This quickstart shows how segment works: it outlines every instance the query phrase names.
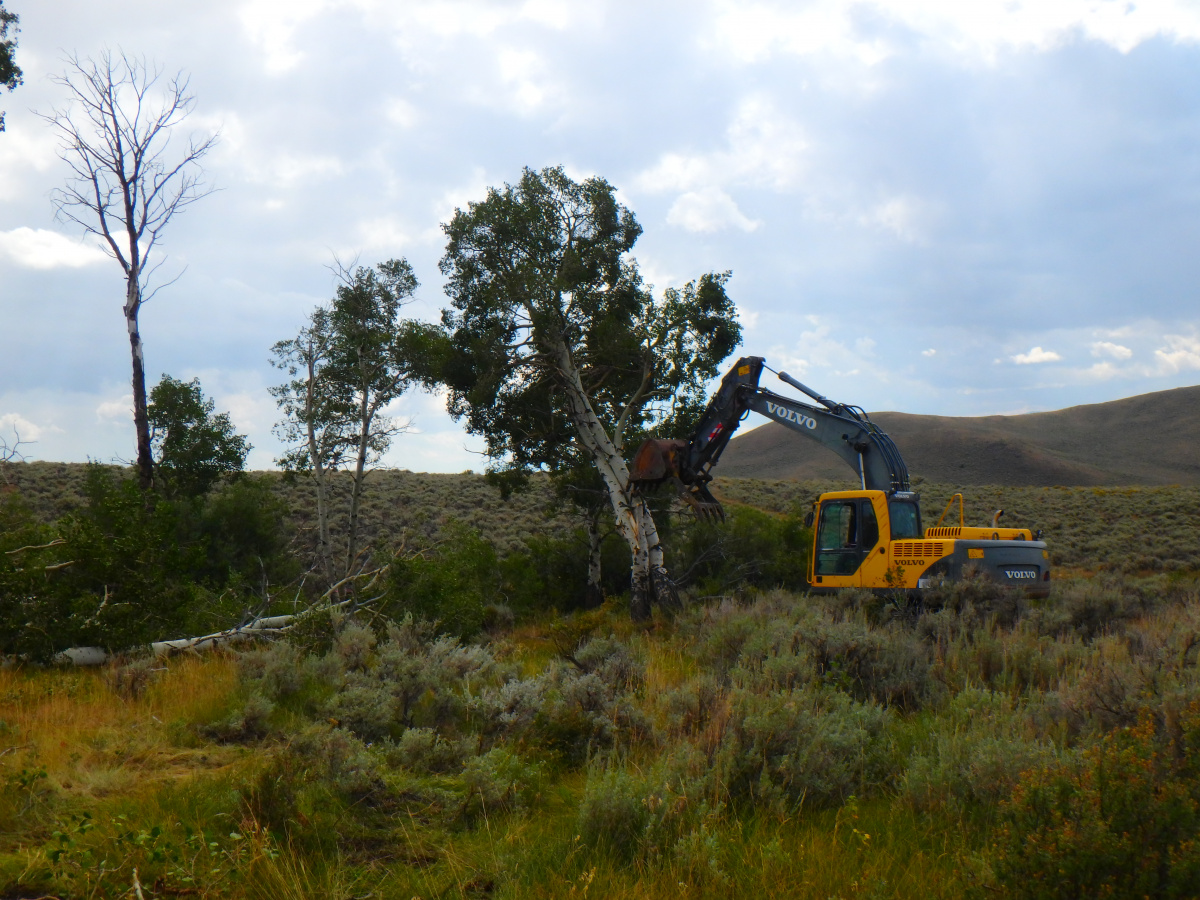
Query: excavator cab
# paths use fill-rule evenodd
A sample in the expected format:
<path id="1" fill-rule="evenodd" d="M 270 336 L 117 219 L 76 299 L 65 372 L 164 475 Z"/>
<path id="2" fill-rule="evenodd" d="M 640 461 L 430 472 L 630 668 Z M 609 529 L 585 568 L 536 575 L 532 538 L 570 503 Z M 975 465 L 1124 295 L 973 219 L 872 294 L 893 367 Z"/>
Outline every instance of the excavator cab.
<path id="1" fill-rule="evenodd" d="M 845 576 L 854 574 L 859 568 L 864 558 L 878 545 L 880 533 L 878 519 L 869 498 L 848 497 L 826 500 L 821 506 L 816 538 L 815 574 Z"/>

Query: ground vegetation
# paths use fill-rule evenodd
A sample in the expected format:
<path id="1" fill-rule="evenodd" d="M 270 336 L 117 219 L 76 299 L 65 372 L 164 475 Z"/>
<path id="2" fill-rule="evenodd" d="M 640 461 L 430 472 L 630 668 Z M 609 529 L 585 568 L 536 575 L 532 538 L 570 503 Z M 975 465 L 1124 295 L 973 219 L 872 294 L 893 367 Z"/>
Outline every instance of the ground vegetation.
<path id="1" fill-rule="evenodd" d="M 0 774 L 7 782 L 0 811 L 0 886 L 14 896 L 117 896 L 139 884 L 144 896 L 266 897 L 602 896 L 977 897 L 1180 897 L 1194 895 L 1200 800 L 1200 676 L 1195 657 L 1200 597 L 1195 574 L 1064 581 L 1045 601 L 1025 602 L 986 582 L 948 588 L 915 614 L 868 592 L 816 597 L 770 588 L 693 604 L 675 618 L 636 628 L 617 604 L 564 616 L 543 613 L 463 640 L 414 615 L 350 619 L 297 631 L 290 639 L 228 653 L 161 661 L 132 658 L 92 672 L 12 668 L 0 671 Z"/>

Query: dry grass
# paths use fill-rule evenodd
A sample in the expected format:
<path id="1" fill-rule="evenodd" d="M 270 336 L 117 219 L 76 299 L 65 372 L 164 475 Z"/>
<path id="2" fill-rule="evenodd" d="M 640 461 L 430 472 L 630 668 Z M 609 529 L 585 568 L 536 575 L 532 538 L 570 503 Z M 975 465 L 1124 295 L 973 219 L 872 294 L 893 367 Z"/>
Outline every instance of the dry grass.
<path id="1" fill-rule="evenodd" d="M 179 745 L 174 733 L 181 723 L 209 720 L 227 706 L 237 683 L 236 665 L 226 656 L 188 657 L 162 663 L 139 697 L 124 695 L 114 688 L 115 666 L 105 670 L 0 670 L 0 720 L 6 725 L 0 737 L 3 771 L 35 766 L 45 770 L 49 784 L 58 792 L 78 797 L 99 797 L 146 786 L 149 781 L 185 776 L 199 769 L 212 769 L 231 762 L 238 754 L 217 748 L 197 749 Z"/>

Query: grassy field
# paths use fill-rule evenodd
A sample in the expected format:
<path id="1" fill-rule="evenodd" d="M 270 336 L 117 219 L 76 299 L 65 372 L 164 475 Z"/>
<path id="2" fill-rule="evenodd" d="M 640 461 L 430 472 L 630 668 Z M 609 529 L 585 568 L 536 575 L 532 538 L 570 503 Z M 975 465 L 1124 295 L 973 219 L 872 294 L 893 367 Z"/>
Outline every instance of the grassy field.
<path id="1" fill-rule="evenodd" d="M 1005 509 L 1003 524 L 1043 530 L 1052 553 L 1052 563 L 1079 572 L 1111 571 L 1129 574 L 1186 570 L 1200 568 L 1200 494 L 1200 486 L 1066 487 L 1012 487 L 923 483 L 916 478 L 927 526 L 934 524 L 955 492 L 964 493 L 967 524 L 989 524 L 995 508 Z M 518 547 L 533 534 L 560 533 L 578 524 L 567 509 L 554 506 L 548 482 L 534 478 L 529 490 L 504 499 L 477 474 L 426 474 L 403 471 L 378 471 L 369 477 L 363 503 L 365 539 L 388 547 L 404 540 L 416 543 L 438 540 L 452 521 L 477 530 L 503 553 Z M 9 466 L 9 479 L 44 521 L 52 521 L 82 503 L 85 469 L 83 465 L 35 462 Z M 721 499 L 775 512 L 803 510 L 824 490 L 854 488 L 852 483 L 716 479 L 714 492 Z M 289 528 L 303 541 L 312 541 L 312 489 L 304 478 L 290 479 L 267 473 L 289 511 Z M 335 509 L 344 509 L 350 479 L 343 475 L 333 479 Z M 335 514 L 331 523 L 336 536 L 345 529 L 344 517 Z M 947 519 L 957 517 L 957 505 Z"/>
<path id="2" fill-rule="evenodd" d="M 824 598 L 760 589 L 692 605 L 647 627 L 632 626 L 619 598 L 569 617 L 547 612 L 463 644 L 418 621 L 314 623 L 287 641 L 206 656 L 118 660 L 102 671 L 0 668 L 0 897 L 462 898 L 589 897 L 1184 897 L 1200 895 L 1200 624 L 1195 489 L 1051 489 L 970 490 L 967 521 L 982 522 L 1000 505 L 1010 523 L 1044 528 L 1061 571 L 1048 600 L 1028 601 L 985 583 L 968 583 L 928 597 L 919 609 L 859 591 Z M 380 540 L 438 536 L 452 519 L 471 523 L 502 548 L 569 521 L 545 516 L 546 488 L 503 502 L 477 477 L 383 473 L 370 501 Z M 723 499 L 778 513 L 803 508 L 821 485 L 728 480 L 717 485 Z M 70 505 L 31 465 L 20 490 L 50 519 Z M 930 525 L 953 486 L 920 485 Z M 299 529 L 306 486 L 279 481 Z"/>
<path id="3" fill-rule="evenodd" d="M 1061 582 L 1049 600 L 1033 605 L 976 587 L 914 613 L 861 593 L 821 599 L 769 591 L 749 603 L 715 602 L 636 630 L 618 607 L 532 623 L 466 646 L 411 623 L 380 634 L 350 624 L 334 642 L 322 635 L 235 654 L 119 663 L 104 671 L 0 670 L 0 897 L 106 897 L 147 896 L 266 897 L 746 897 L 902 897 L 1031 896 L 1012 831 L 1033 813 L 1014 799 L 1047 779 L 1083 773 L 1112 738 L 1149 724 L 1147 746 L 1169 748 L 1183 762 L 1161 773 L 1140 803 L 1151 813 L 1164 785 L 1195 801 L 1200 685 L 1195 656 L 1200 610 L 1193 575 Z M 1077 868 L 1098 854 L 1120 854 L 1120 834 L 1061 851 Z"/>

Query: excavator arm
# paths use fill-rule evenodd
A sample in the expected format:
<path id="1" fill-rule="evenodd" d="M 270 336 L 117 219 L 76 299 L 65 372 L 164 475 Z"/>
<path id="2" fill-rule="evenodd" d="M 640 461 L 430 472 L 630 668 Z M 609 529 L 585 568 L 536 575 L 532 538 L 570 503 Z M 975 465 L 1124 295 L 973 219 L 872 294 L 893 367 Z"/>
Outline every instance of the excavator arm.
<path id="1" fill-rule="evenodd" d="M 753 410 L 831 449 L 858 473 L 864 489 L 902 492 L 910 490 L 907 469 L 895 443 L 873 423 L 861 408 L 832 402 L 785 373 L 777 373 L 780 379 L 805 394 L 819 405 L 813 405 L 774 393 L 758 385 L 765 362 L 762 357 L 744 357 L 729 371 L 707 407 L 693 436 L 687 440 L 648 440 L 637 450 L 630 470 L 631 482 L 641 490 L 650 489 L 670 480 L 684 500 L 703 518 L 723 518 L 723 509 L 708 489 L 712 470 L 742 420 Z"/>

